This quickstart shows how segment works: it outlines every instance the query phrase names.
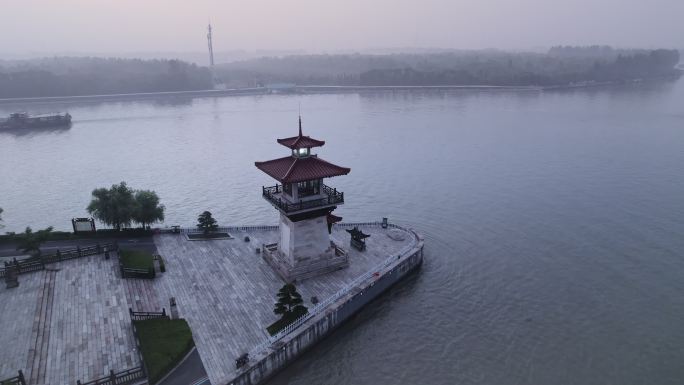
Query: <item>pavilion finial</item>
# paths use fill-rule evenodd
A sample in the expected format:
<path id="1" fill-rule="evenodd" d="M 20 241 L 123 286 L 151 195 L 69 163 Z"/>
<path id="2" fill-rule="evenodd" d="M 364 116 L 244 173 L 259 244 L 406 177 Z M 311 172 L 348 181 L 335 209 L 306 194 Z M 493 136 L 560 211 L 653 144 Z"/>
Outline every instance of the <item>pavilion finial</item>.
<path id="1" fill-rule="evenodd" d="M 302 134 L 302 128 L 301 115 L 299 115 L 299 137 L 300 137 L 304 136 Z"/>

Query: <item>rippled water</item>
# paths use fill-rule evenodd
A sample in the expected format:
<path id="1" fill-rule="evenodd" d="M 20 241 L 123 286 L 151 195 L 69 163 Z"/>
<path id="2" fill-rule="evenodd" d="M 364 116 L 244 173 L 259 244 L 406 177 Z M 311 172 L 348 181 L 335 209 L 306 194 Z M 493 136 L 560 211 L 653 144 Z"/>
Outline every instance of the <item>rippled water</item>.
<path id="1" fill-rule="evenodd" d="M 301 102 L 305 133 L 327 141 L 319 153 L 323 158 L 352 168 L 351 174 L 328 182 L 345 192 L 346 204 L 336 211 L 350 222 L 383 218 L 415 227 L 426 236 L 426 261 L 421 272 L 373 303 L 333 335 L 271 381 L 275 384 L 682 384 L 684 374 L 684 82 L 552 92 L 426 91 L 325 95 L 241 97 L 87 104 L 0 105 L 0 116 L 18 108 L 40 113 L 68 109 L 76 121 L 71 129 L 0 135 L 0 201 L 7 230 L 51 225 L 68 230 L 70 217 L 84 216 L 91 189 L 125 180 L 133 187 L 157 190 L 167 208 L 167 224 L 192 225 L 198 213 L 209 208 L 222 224 L 276 223 L 275 210 L 261 199 L 261 186 L 274 183 L 254 167 L 253 162 L 286 155 L 286 149 L 274 143 L 276 137 L 295 135 L 297 108 Z"/>

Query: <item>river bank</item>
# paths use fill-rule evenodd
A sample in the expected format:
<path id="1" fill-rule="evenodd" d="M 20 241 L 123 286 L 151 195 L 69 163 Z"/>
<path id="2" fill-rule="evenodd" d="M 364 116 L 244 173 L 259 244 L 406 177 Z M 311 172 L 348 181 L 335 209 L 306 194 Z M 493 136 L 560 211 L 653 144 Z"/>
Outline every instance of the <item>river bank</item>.
<path id="1" fill-rule="evenodd" d="M 485 85 L 465 86 L 351 86 L 316 85 L 294 87 L 283 89 L 272 89 L 268 87 L 224 89 L 191 91 L 161 92 L 120 94 L 46 97 L 16 98 L 10 98 L 0 99 L 0 103 L 5 105 L 60 102 L 100 102 L 130 100 L 138 100 L 168 98 L 195 98 L 276 94 L 305 94 L 355 92 L 386 90 L 454 90 L 458 89 L 467 90 L 524 90 L 539 91 L 544 87 L 528 86 L 489 86 Z"/>
<path id="2" fill-rule="evenodd" d="M 520 91 L 535 91 L 582 88 L 623 84 L 625 82 L 602 82 L 600 83 L 593 83 L 557 86 L 500 86 L 478 85 L 451 85 L 429 86 L 346 86 L 324 85 L 297 86 L 284 90 L 274 90 L 267 87 L 214 90 L 163 92 L 101 95 L 65 96 L 53 97 L 19 98 L 0 99 L 0 103 L 5 105 L 60 102 L 100 102 L 130 100 L 138 100 L 168 98 L 196 98 L 277 94 L 306 94 L 360 92 L 368 91 L 447 90 L 497 90 Z"/>
<path id="3" fill-rule="evenodd" d="M 110 101 L 133 100 L 155 99 L 167 97 L 171 98 L 178 97 L 210 97 L 240 95 L 263 94 L 265 89 L 261 88 L 242 88 L 240 89 L 212 90 L 184 91 L 140 93 L 120 94 L 85 95 L 81 96 L 32 97 L 28 98 L 10 98 L 0 99 L 0 104 L 24 104 L 39 103 L 62 102 L 101 102 Z"/>
<path id="4" fill-rule="evenodd" d="M 168 92 L 161 92 L 70 96 L 15 98 L 0 99 L 0 105 L 9 105 L 16 104 L 21 105 L 37 103 L 58 103 L 102 102 L 136 100 L 176 98 L 197 98 L 278 94 L 304 94 L 345 93 L 376 91 L 400 91 L 457 90 L 523 91 L 538 92 L 552 90 L 559 90 L 591 88 L 643 83 L 647 82 L 667 80 L 663 78 L 655 79 L 635 79 L 616 81 L 598 82 L 590 81 L 564 85 L 542 86 L 531 85 L 527 86 L 466 85 L 444 85 L 422 86 L 395 85 L 381 86 L 348 86 L 326 85 L 308 85 L 279 88 L 260 87 Z M 679 68 L 684 72 L 684 67 Z"/>

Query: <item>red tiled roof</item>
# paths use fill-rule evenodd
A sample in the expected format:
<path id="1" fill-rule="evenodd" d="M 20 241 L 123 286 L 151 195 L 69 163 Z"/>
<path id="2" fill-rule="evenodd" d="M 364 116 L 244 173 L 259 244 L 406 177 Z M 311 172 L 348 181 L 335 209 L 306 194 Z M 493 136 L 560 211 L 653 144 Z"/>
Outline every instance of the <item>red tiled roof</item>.
<path id="1" fill-rule="evenodd" d="M 293 137 L 285 138 L 281 139 L 277 139 L 278 143 L 291 149 L 305 148 L 320 147 L 324 145 L 325 141 L 314 139 L 308 136 L 297 136 Z"/>
<path id="2" fill-rule="evenodd" d="M 323 146 L 325 143 L 325 141 L 314 139 L 308 136 L 303 136 L 302 132 L 302 128 L 301 115 L 299 118 L 299 129 L 298 136 L 290 137 L 281 139 L 277 139 L 277 142 L 291 149 L 293 149 L 319 147 Z"/>
<path id="3" fill-rule="evenodd" d="M 262 162 L 255 162 L 256 167 L 275 179 L 282 183 L 294 183 L 303 181 L 336 176 L 345 175 L 350 172 L 350 168 L 341 167 L 328 162 L 314 155 L 304 158 L 299 158 L 291 156 Z"/>

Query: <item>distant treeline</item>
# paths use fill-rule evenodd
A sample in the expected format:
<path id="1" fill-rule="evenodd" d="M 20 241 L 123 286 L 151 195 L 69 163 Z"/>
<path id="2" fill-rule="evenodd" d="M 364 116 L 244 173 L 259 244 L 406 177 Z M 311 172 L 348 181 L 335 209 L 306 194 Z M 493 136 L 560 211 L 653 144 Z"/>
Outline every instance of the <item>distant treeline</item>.
<path id="1" fill-rule="evenodd" d="M 542 86 L 567 85 L 592 82 L 613 82 L 678 76 L 681 71 L 674 69 L 679 61 L 679 52 L 675 50 L 619 50 L 604 46 L 586 47 L 554 47 L 545 54 L 533 53 L 514 53 L 491 50 L 481 51 L 460 51 L 426 54 L 357 55 L 304 55 L 264 58 L 220 65 L 217 70 L 218 76 L 231 86 L 251 86 L 270 83 L 287 82 L 302 85 L 396 86 L 471 85 L 509 86 Z"/>
<path id="2" fill-rule="evenodd" d="M 615 82 L 656 78 L 677 77 L 682 71 L 675 68 L 681 58 L 677 50 L 620 50 L 605 46 L 577 47 L 552 47 L 547 53 L 517 53 L 492 50 L 402 54 L 296 55 L 268 57 L 218 65 L 215 70 L 216 76 L 230 87 L 251 87 L 283 82 L 301 85 L 393 86 L 474 85 L 505 86 L 559 86 L 597 82 Z M 203 90 L 213 88 L 213 75 L 209 69 L 177 60 L 156 60 L 55 57 L 35 60 L 13 61 L 0 61 L 0 98 L 67 96 Z"/>
<path id="3" fill-rule="evenodd" d="M 150 60 L 56 57 L 29 61 L 0 61 L 0 98 L 68 96 L 127 93 L 203 90 L 212 88 L 212 76 L 208 69 L 177 60 Z"/>

